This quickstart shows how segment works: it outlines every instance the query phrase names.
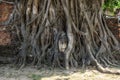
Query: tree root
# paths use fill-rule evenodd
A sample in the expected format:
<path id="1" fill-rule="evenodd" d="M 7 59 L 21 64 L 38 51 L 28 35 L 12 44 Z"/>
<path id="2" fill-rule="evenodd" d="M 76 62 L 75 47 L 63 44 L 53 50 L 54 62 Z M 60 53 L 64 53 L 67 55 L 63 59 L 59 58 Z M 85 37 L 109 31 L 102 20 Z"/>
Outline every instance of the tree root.
<path id="1" fill-rule="evenodd" d="M 116 71 L 117 70 L 112 70 L 107 68 L 103 68 L 97 61 L 96 64 L 97 62 L 96 67 L 96 69 L 101 72 L 103 73 L 112 74 L 120 75 L 120 70 Z"/>
<path id="2" fill-rule="evenodd" d="M 18 8 L 18 13 L 13 13 L 17 15 L 18 15 L 18 19 L 20 19 L 21 20 L 17 23 L 15 25 L 20 27 L 21 41 L 23 41 L 21 47 L 21 51 L 18 56 L 19 60 L 18 64 L 23 67 L 26 63 L 27 61 L 26 59 L 27 55 L 31 54 L 33 59 L 33 65 L 39 65 L 37 66 L 46 65 L 64 67 L 68 69 L 71 67 L 78 67 L 82 65 L 85 67 L 89 65 L 89 64 L 93 62 L 94 64 L 92 65 L 96 66 L 96 69 L 100 71 L 100 72 L 112 74 L 120 74 L 120 72 L 104 68 L 103 66 L 113 65 L 112 64 L 116 65 L 117 62 L 113 62 L 115 61 L 111 54 L 113 52 L 111 51 L 120 50 L 119 47 L 120 49 L 119 43 L 112 34 L 105 22 L 102 14 L 102 10 L 101 8 L 102 4 L 102 0 L 50 0 L 21 0 L 17 2 L 16 3 L 16 8 Z M 65 32 L 67 39 L 66 43 L 67 45 L 65 49 L 61 54 L 58 45 L 59 47 L 59 40 L 60 41 L 59 37 L 57 38 L 55 36 L 61 32 Z M 17 16 L 16 18 L 13 17 L 13 20 L 17 20 Z M 63 55 L 64 53 L 65 57 L 64 59 Z M 60 59 L 61 56 L 63 60 Z M 39 3 L 37 2 L 42 1 Z"/>

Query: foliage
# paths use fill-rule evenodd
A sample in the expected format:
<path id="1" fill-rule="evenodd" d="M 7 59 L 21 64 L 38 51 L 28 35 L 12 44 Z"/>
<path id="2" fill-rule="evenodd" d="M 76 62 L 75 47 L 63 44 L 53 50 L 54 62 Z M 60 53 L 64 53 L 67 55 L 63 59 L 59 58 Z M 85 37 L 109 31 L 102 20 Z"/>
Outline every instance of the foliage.
<path id="1" fill-rule="evenodd" d="M 103 10 L 105 11 L 106 10 L 110 10 L 108 11 L 113 12 L 115 9 L 120 8 L 120 0 L 105 0 L 104 4 L 103 5 Z"/>

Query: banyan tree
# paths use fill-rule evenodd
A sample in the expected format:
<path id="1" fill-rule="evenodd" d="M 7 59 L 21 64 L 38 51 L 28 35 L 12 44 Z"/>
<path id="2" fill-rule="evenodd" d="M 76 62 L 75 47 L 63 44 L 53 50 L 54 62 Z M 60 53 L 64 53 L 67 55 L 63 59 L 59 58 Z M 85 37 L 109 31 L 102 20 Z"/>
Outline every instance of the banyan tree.
<path id="1" fill-rule="evenodd" d="M 111 73 L 120 74 L 120 72 L 111 71 L 111 70 L 105 68 L 105 67 L 118 66 L 120 65 L 120 63 L 113 57 L 113 53 L 115 52 L 119 52 L 120 47 L 119 43 L 109 29 L 106 23 L 105 18 L 103 14 L 102 7 L 101 7 L 104 2 L 104 0 L 15 0 L 14 3 L 14 9 L 12 14 L 10 18 L 9 25 L 10 25 L 16 29 L 20 42 L 21 42 L 19 51 L 17 55 L 17 62 L 16 60 L 17 65 L 22 67 L 29 63 L 29 64 L 34 65 L 40 67 L 44 65 L 69 69 L 70 68 L 77 68 L 81 67 L 84 68 L 90 65 L 95 66 L 97 70 L 102 71 L 100 72 Z"/>

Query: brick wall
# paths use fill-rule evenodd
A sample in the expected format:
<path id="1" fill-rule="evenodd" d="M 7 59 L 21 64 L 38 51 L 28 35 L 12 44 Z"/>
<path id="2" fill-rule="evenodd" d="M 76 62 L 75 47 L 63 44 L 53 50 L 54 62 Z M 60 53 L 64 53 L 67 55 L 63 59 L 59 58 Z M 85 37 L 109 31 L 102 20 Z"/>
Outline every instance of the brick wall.
<path id="1" fill-rule="evenodd" d="M 13 9 L 13 5 L 12 4 L 4 3 L 1 2 L 0 5 L 0 23 L 3 22 L 7 21 Z M 11 34 L 7 29 L 6 27 L 8 26 L 0 25 L 0 45 L 10 45 L 11 43 L 12 38 Z"/>
<path id="2" fill-rule="evenodd" d="M 117 39 L 119 42 L 120 40 L 120 26 L 118 26 L 118 20 L 115 16 L 114 18 L 107 18 L 106 21 L 108 25 L 109 29 L 110 29 Z"/>

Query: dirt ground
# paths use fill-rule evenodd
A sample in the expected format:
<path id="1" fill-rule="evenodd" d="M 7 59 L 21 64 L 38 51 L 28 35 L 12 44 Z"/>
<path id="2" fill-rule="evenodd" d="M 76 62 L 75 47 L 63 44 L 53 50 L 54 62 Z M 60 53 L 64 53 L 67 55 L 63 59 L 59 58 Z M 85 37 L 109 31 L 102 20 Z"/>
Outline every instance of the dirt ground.
<path id="1" fill-rule="evenodd" d="M 27 67 L 20 70 L 16 70 L 15 68 L 12 68 L 7 65 L 6 66 L 2 65 L 0 65 L 0 80 L 120 80 L 120 75 L 106 74 L 101 73 L 93 69 L 86 70 L 84 73 L 81 69 L 76 70 L 74 69 L 70 69 L 72 70 L 68 71 L 61 69 L 57 69 L 43 68 L 38 70 L 34 68 L 30 67 Z"/>

